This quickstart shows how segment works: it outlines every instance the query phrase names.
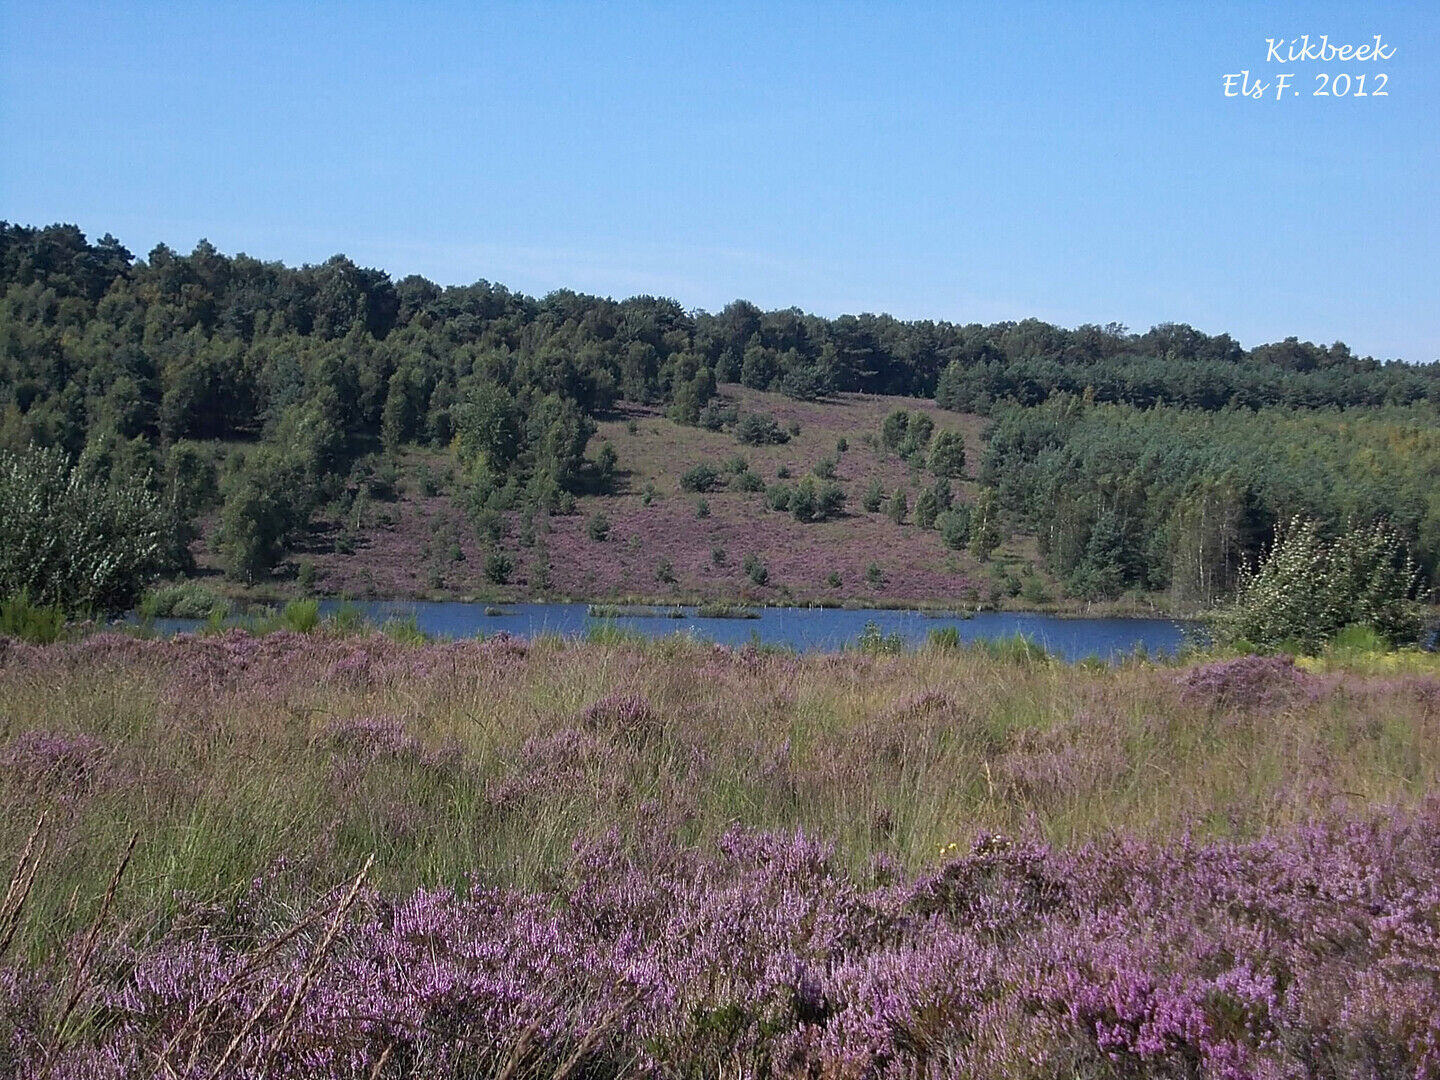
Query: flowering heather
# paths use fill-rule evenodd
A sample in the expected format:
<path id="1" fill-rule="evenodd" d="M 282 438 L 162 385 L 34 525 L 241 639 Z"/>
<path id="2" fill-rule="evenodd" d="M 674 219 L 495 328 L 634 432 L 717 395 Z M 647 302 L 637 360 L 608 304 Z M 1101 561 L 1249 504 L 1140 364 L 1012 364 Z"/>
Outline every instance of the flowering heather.
<path id="1" fill-rule="evenodd" d="M 1185 671 L 1176 679 L 1186 701 L 1222 707 L 1246 708 L 1262 711 L 1283 707 L 1305 694 L 1318 693 L 1323 684 L 1320 679 L 1296 667 L 1294 659 L 1286 655 L 1266 656 L 1249 655 L 1196 666 Z"/>
<path id="2" fill-rule="evenodd" d="M 61 1039 L 48 1027 L 69 973 L 12 961 L 0 976 L 9 1067 L 35 1076 L 49 1058 L 55 1078 L 166 1075 L 234 1077 L 452 1077 L 495 1074 L 512 1061 L 528 1075 L 552 1076 L 575 1057 L 584 1075 L 1225 1077 L 1436 1076 L 1440 1066 L 1440 804 L 1417 814 L 1321 822 L 1242 843 L 1118 839 L 1069 851 L 987 835 L 966 852 L 908 876 L 880 859 L 861 872 L 847 871 L 833 847 L 802 836 L 731 829 L 708 851 L 679 846 L 661 829 L 631 847 L 610 836 L 578 844 L 560 880 L 542 892 L 474 885 L 393 895 L 363 886 L 347 908 L 342 889 L 316 903 L 308 932 L 290 936 L 262 879 L 237 909 L 185 911 L 167 930 L 109 940 L 83 987 L 81 1009 L 91 1024 Z"/>
<path id="3" fill-rule="evenodd" d="M 659 733 L 663 721 L 644 696 L 634 693 L 617 692 L 610 694 L 586 707 L 581 714 L 581 721 L 588 730 L 602 732 L 612 737 L 642 742 Z"/>
<path id="4" fill-rule="evenodd" d="M 33 729 L 19 734 L 0 750 L 0 771 L 4 772 L 7 782 L 19 788 L 37 793 L 52 792 L 73 795 L 83 793 L 94 781 L 103 764 L 104 750 L 99 740 L 84 734 L 71 734 Z"/>

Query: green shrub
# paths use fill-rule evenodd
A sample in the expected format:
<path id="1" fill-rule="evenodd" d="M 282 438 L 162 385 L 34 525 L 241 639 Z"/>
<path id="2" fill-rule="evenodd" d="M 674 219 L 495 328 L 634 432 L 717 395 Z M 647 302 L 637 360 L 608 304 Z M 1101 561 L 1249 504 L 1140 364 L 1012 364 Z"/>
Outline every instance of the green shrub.
<path id="1" fill-rule="evenodd" d="M 318 600 L 290 600 L 282 610 L 279 617 L 280 624 L 286 629 L 300 633 L 308 633 L 317 628 L 320 622 Z"/>
<path id="2" fill-rule="evenodd" d="M 741 564 L 744 572 L 755 585 L 762 586 L 768 583 L 769 576 L 768 568 L 755 553 L 748 553 Z"/>
<path id="3" fill-rule="evenodd" d="M 403 617 L 396 616 L 386 620 L 381 629 L 382 633 L 390 639 L 402 644 L 422 644 L 430 640 L 429 636 L 419 629 L 416 615 L 412 614 Z"/>
<path id="4" fill-rule="evenodd" d="M 696 518 L 702 520 L 708 518 L 712 512 L 708 500 L 701 498 L 696 502 Z"/>
<path id="5" fill-rule="evenodd" d="M 337 633 L 348 634 L 356 634 L 364 630 L 366 625 L 365 619 L 359 607 L 349 600 L 341 601 L 337 608 L 327 619 L 327 625 Z"/>
<path id="6" fill-rule="evenodd" d="M 957 650 L 960 645 L 960 638 L 958 628 L 954 626 L 934 628 L 927 633 L 927 643 L 932 649 L 945 650 Z"/>
<path id="7" fill-rule="evenodd" d="M 879 512 L 884 500 L 884 492 L 880 482 L 877 478 L 872 478 L 865 490 L 862 497 L 862 508 L 869 513 Z"/>
<path id="8" fill-rule="evenodd" d="M 124 481 L 89 476 L 60 450 L 32 448 L 21 454 L 0 450 L 0 596 L 17 597 L 23 594 L 40 607 L 58 606 L 69 613 L 125 611 L 134 606 L 146 584 L 166 567 L 166 539 L 173 522 L 160 501 L 142 478 Z"/>
<path id="9" fill-rule="evenodd" d="M 230 604 L 211 589 L 197 581 L 186 581 L 151 589 L 142 597 L 138 606 L 139 614 L 145 619 L 168 618 L 204 619 L 217 609 L 228 615 Z"/>
<path id="10" fill-rule="evenodd" d="M 18 596 L 0 602 L 0 636 L 14 637 L 32 644 L 51 644 L 61 639 L 65 632 L 65 613 L 58 604 L 46 605 L 31 604 L 27 595 L 23 592 Z"/>
<path id="11" fill-rule="evenodd" d="M 943 544 L 953 550 L 962 550 L 967 546 L 970 529 L 970 514 L 967 506 L 962 505 L 940 514 L 937 518 L 937 524 Z"/>
<path id="12" fill-rule="evenodd" d="M 610 524 L 607 516 L 602 512 L 596 512 L 587 520 L 587 534 L 592 541 L 599 542 L 604 542 L 610 534 Z"/>
<path id="13" fill-rule="evenodd" d="M 874 589 L 882 589 L 886 583 L 886 578 L 879 564 L 875 562 L 868 563 L 866 571 L 866 582 Z"/>
<path id="14" fill-rule="evenodd" d="M 757 474 L 747 470 L 736 475 L 735 482 L 736 488 L 742 492 L 760 492 L 765 490 L 764 482 Z"/>
<path id="15" fill-rule="evenodd" d="M 904 639 L 898 631 L 888 635 L 883 634 L 878 624 L 873 621 L 868 621 L 857 641 L 857 647 L 860 652 L 872 655 L 897 655 L 904 651 Z"/>
<path id="16" fill-rule="evenodd" d="M 789 441 L 790 435 L 780 428 L 774 417 L 765 413 L 750 413 L 743 417 L 735 427 L 735 437 L 741 444 L 750 445 L 782 444 Z"/>
<path id="17" fill-rule="evenodd" d="M 493 550 L 486 555 L 484 571 L 487 580 L 493 584 L 500 585 L 508 584 L 514 569 L 513 559 L 503 551 Z"/>
<path id="18" fill-rule="evenodd" d="M 703 462 L 692 467 L 682 474 L 680 481 L 682 491 L 702 493 L 710 491 L 719 485 L 721 478 L 720 472 L 711 464 Z"/>
<path id="19" fill-rule="evenodd" d="M 898 525 L 903 524 L 908 513 L 908 500 L 904 488 L 897 488 L 892 495 L 887 506 L 887 514 L 894 523 Z"/>

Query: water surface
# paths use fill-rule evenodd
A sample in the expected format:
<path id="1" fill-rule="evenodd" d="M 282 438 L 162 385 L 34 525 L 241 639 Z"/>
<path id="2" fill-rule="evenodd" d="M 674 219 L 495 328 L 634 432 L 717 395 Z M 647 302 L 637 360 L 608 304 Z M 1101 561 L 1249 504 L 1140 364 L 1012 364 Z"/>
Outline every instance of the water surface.
<path id="1" fill-rule="evenodd" d="M 699 618 L 694 607 L 676 608 L 678 619 L 647 608 L 611 619 L 589 616 L 586 604 L 526 603 L 499 606 L 464 602 L 362 601 L 351 602 L 370 623 L 381 626 L 388 620 L 414 618 L 419 629 L 433 635 L 460 638 L 503 631 L 527 639 L 544 633 L 574 638 L 608 623 L 653 637 L 685 632 L 721 644 L 740 645 L 754 641 L 805 651 L 833 652 L 854 645 L 868 623 L 875 623 L 884 635 L 898 634 L 909 648 L 922 644 L 930 630 L 954 626 L 962 641 L 992 640 L 1022 635 L 1067 661 L 1090 657 L 1112 660 L 1141 648 L 1153 655 L 1173 655 L 1182 643 L 1186 623 L 1156 618 L 1068 618 L 1032 613 L 986 612 L 965 617 L 901 610 L 855 610 L 775 607 L 755 608 L 758 619 Z M 321 615 L 334 614 L 342 601 L 321 601 Z"/>

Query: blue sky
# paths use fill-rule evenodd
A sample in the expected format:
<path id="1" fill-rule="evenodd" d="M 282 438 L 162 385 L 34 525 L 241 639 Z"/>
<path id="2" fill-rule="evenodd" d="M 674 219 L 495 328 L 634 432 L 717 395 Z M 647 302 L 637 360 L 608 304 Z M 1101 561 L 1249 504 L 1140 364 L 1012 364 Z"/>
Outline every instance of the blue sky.
<path id="1" fill-rule="evenodd" d="M 869 310 L 963 322 L 1038 317 L 1061 324 L 1182 321 L 1253 344 L 1293 334 L 1387 358 L 1440 359 L 1440 4 L 1406 4 L 824 4 L 24 3 L 0 0 L 0 217 L 31 224 L 72 221 L 94 237 L 111 231 L 139 255 L 161 241 L 186 251 L 202 236 L 223 250 L 299 264 L 343 252 L 362 264 L 455 284 L 486 278 L 537 295 L 562 286 L 616 297 L 648 292 L 714 311 L 736 297 L 828 315 Z M 1306 35 L 1395 48 L 1388 62 L 1267 62 L 1265 39 Z M 1222 75 L 1246 69 L 1263 79 L 1291 70 L 1298 93 L 1277 101 L 1223 97 Z M 1388 97 L 1313 97 L 1317 72 L 1388 75 Z"/>

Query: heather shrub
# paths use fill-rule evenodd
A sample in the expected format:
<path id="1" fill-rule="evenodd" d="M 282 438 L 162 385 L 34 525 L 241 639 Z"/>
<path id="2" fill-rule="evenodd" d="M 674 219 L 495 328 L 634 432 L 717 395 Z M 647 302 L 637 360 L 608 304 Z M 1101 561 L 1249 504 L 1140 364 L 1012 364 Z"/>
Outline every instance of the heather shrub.
<path id="1" fill-rule="evenodd" d="M 1290 656 L 1255 656 L 1251 655 L 1208 663 L 1186 669 L 1175 678 L 1183 700 L 1191 703 L 1222 707 L 1232 707 L 1266 711 L 1273 710 L 1318 690 L 1320 684 L 1317 678 L 1298 668 Z"/>
<path id="2" fill-rule="evenodd" d="M 41 730 L 31 730 L 19 734 L 0 750 L 0 772 L 8 783 L 33 795 L 49 793 L 72 797 L 82 794 L 91 787 L 100 772 L 104 759 L 104 748 L 98 740 L 88 735 Z"/>

